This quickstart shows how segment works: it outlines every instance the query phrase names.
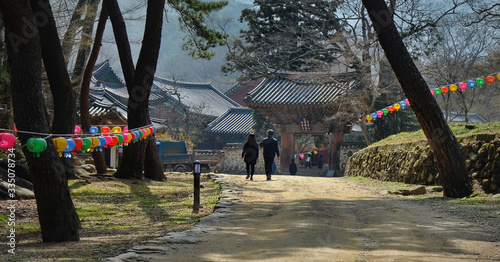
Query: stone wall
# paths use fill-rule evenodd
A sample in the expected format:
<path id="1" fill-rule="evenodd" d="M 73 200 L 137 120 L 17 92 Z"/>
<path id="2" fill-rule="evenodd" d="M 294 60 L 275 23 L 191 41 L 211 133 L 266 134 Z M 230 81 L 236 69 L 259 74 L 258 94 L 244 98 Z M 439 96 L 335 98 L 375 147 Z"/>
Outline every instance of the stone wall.
<path id="1" fill-rule="evenodd" d="M 356 153 L 349 159 L 345 174 L 347 176 L 363 176 L 385 181 L 389 181 L 429 185 L 440 184 L 439 177 L 433 152 L 427 142 L 420 142 L 392 145 L 386 145 L 370 147 L 361 150 Z M 478 134 L 465 137 L 458 138 L 465 161 L 466 167 L 468 172 L 471 177 L 479 182 L 485 192 L 500 192 L 500 134 Z"/>
<path id="2" fill-rule="evenodd" d="M 243 144 L 232 144 L 224 149 L 224 155 L 220 164 L 217 166 L 216 171 L 221 172 L 241 173 L 242 174 L 246 173 L 245 164 L 241 157 L 243 146 Z M 255 174 L 265 174 L 264 163 L 262 155 L 262 149 L 260 152 L 260 156 L 257 163 L 255 167 Z M 280 165 L 279 161 L 275 157 L 275 161 L 277 166 L 277 173 L 281 172 L 280 171 Z"/>

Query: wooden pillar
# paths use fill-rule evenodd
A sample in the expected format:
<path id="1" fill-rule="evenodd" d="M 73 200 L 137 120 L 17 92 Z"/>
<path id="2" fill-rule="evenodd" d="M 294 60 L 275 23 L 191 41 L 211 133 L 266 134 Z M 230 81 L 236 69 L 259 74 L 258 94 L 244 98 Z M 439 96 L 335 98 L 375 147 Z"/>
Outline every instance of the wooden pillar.
<path id="1" fill-rule="evenodd" d="M 288 168 L 292 158 L 294 157 L 295 143 L 295 138 L 294 133 L 292 133 L 284 131 L 281 135 L 281 139 L 280 158 L 280 162 L 281 172 L 288 173 Z"/>
<path id="2" fill-rule="evenodd" d="M 343 133 L 341 132 L 335 132 L 330 135 L 329 146 L 329 160 L 328 162 L 330 171 L 331 170 L 339 170 L 340 168 L 340 145 L 343 140 Z"/>

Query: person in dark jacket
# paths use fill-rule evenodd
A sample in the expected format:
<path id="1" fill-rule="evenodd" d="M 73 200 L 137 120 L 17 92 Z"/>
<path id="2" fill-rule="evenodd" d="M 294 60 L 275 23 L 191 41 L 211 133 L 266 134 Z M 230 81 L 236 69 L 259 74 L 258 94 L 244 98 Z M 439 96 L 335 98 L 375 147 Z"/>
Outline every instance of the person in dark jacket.
<path id="1" fill-rule="evenodd" d="M 263 154 L 266 174 L 267 180 L 271 180 L 272 169 L 272 165 L 274 161 L 275 156 L 277 156 L 278 161 L 280 159 L 280 155 L 279 151 L 278 142 L 273 136 L 274 132 L 271 128 L 267 132 L 267 137 L 262 140 L 259 147 L 263 148 Z"/>
<path id="2" fill-rule="evenodd" d="M 291 162 L 289 166 L 289 171 L 290 175 L 295 175 L 297 172 L 297 165 L 295 163 L 293 158 L 292 157 Z"/>
<path id="3" fill-rule="evenodd" d="M 255 172 L 255 166 L 257 162 L 259 155 L 259 148 L 254 134 L 249 134 L 243 148 L 242 157 L 246 165 L 246 169 L 247 173 L 246 179 L 250 178 L 250 180 L 253 180 L 254 170 Z"/>
<path id="4" fill-rule="evenodd" d="M 319 155 L 318 164 L 318 168 L 321 169 L 323 168 L 323 158 L 321 154 Z"/>

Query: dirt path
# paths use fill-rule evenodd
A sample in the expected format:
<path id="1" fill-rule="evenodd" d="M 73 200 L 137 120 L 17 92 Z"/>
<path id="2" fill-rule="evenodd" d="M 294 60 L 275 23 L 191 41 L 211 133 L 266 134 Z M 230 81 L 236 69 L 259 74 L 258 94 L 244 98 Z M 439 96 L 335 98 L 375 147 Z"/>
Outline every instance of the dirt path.
<path id="1" fill-rule="evenodd" d="M 272 181 L 264 181 L 263 176 L 257 176 L 255 181 L 249 181 L 238 175 L 226 175 L 220 178 L 224 189 L 222 199 L 215 213 L 205 218 L 193 228 L 185 232 L 173 233 L 141 246 L 135 247 L 133 251 L 114 258 L 108 261 L 500 261 L 500 229 L 496 227 L 492 228 L 465 221 L 446 213 L 409 201 L 399 200 L 392 196 L 385 196 L 351 184 L 342 178 L 307 177 L 299 176 L 274 176 Z"/>

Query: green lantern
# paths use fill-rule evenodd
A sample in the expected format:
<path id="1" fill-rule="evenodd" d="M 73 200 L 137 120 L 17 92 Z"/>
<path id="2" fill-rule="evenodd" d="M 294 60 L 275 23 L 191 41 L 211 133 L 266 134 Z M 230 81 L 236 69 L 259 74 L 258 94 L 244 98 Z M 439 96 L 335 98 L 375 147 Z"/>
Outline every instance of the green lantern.
<path id="1" fill-rule="evenodd" d="M 82 137 L 83 143 L 83 145 L 81 149 L 81 152 L 84 153 L 90 148 L 92 144 L 92 140 L 90 138 L 86 137 L 84 137 L 83 139 Z"/>
<path id="2" fill-rule="evenodd" d="M 42 152 L 46 149 L 47 145 L 47 142 L 42 138 L 29 138 L 26 145 L 28 150 L 28 151 L 32 152 L 34 157 L 39 157 L 41 152 Z"/>

